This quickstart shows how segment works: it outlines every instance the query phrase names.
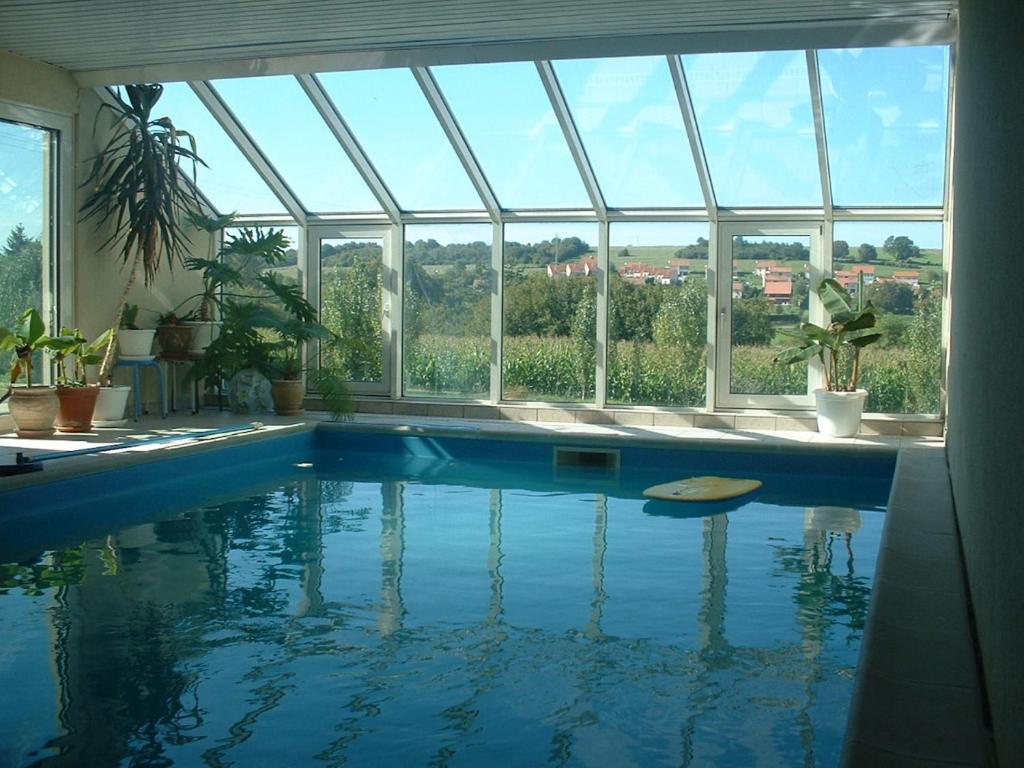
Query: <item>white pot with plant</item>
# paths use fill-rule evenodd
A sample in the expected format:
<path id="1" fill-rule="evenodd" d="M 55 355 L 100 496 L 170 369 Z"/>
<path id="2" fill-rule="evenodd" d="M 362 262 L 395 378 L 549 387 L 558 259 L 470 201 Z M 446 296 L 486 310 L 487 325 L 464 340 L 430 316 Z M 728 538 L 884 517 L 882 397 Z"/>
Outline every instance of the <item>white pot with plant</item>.
<path id="1" fill-rule="evenodd" d="M 774 361 L 785 364 L 797 364 L 817 356 L 821 363 L 824 377 L 824 388 L 815 390 L 818 430 L 823 434 L 839 437 L 849 437 L 857 434 L 868 391 L 858 388 L 861 349 L 881 339 L 882 333 L 875 330 L 877 317 L 870 301 L 864 301 L 863 273 L 861 274 L 856 301 L 835 279 L 825 279 L 818 286 L 817 293 L 830 317 L 830 323 L 825 327 L 803 322 L 798 330 L 788 334 L 797 344 L 779 353 Z"/>
<path id="2" fill-rule="evenodd" d="M 156 333 L 156 329 L 141 329 L 136 325 L 139 309 L 137 304 L 130 304 L 125 307 L 121 317 L 121 325 L 118 335 L 118 342 L 119 356 L 124 359 L 135 360 L 147 360 L 153 358 L 152 350 L 154 337 Z"/>
<path id="3" fill-rule="evenodd" d="M 58 341 L 46 334 L 43 321 L 37 309 L 29 309 L 24 312 L 18 325 L 13 331 L 0 327 L 0 350 L 12 352 L 10 374 L 10 387 L 5 395 L 0 398 L 0 403 L 9 398 L 10 402 L 9 409 L 19 437 L 28 438 L 48 437 L 54 433 L 54 423 L 59 405 L 55 386 L 33 385 L 34 356 L 38 351 L 54 348 Z M 23 373 L 26 381 L 23 387 L 18 384 Z"/>

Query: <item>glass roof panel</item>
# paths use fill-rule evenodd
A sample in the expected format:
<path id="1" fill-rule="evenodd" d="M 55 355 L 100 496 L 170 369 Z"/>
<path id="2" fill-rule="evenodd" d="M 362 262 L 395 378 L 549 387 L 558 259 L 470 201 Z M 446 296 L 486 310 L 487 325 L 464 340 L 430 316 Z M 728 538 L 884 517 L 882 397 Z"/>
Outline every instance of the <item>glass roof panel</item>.
<path id="1" fill-rule="evenodd" d="M 197 167 L 198 186 L 218 210 L 224 213 L 235 211 L 241 214 L 274 215 L 287 214 L 283 205 L 245 158 L 238 148 L 186 83 L 177 82 L 164 84 L 165 90 L 154 112 L 170 117 L 176 128 L 189 131 L 196 137 L 197 152 L 207 165 Z"/>
<path id="2" fill-rule="evenodd" d="M 591 208 L 590 201 L 534 64 L 529 62 L 436 67 L 432 70 L 464 133 L 490 182 L 501 205 L 507 208 Z"/>
<path id="3" fill-rule="evenodd" d="M 704 200 L 695 169 L 676 94 L 666 60 L 662 57 L 638 57 L 553 62 L 555 70 L 607 204 L 616 207 L 704 207 Z"/>
<path id="4" fill-rule="evenodd" d="M 683 62 L 718 204 L 726 207 L 822 206 L 821 186 L 806 60 L 804 51 L 700 54 L 684 56 Z"/>
<path id="5" fill-rule="evenodd" d="M 818 52 L 823 105 L 833 198 L 838 206 L 884 206 L 943 205 L 949 80 L 949 54 L 945 46 L 830 50 Z"/>
<path id="6" fill-rule="evenodd" d="M 483 205 L 460 162 L 411 72 L 405 69 L 387 69 L 323 73 L 318 77 L 402 209 L 418 211 L 441 210 L 483 210 Z"/>
<path id="7" fill-rule="evenodd" d="M 356 170 L 348 156 L 295 78 L 291 76 L 272 76 L 213 81 L 213 85 L 243 126 L 298 197 L 308 212 L 381 212 L 381 206 Z"/>

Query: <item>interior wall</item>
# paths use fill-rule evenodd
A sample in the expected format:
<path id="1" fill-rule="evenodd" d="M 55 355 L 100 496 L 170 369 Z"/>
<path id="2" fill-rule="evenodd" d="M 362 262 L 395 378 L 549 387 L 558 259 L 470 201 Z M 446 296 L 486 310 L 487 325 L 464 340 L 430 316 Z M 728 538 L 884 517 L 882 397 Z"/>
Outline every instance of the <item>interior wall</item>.
<path id="1" fill-rule="evenodd" d="M 79 88 L 71 74 L 62 69 L 28 59 L 0 50 L 0 100 L 8 101 L 69 115 L 77 113 Z"/>
<path id="2" fill-rule="evenodd" d="M 1017 242 L 1024 191 L 1024 101 L 1020 97 L 1024 73 L 1024 5 L 1018 0 L 974 0 L 960 5 L 960 30 L 956 74 L 956 121 L 954 175 L 953 257 L 947 453 L 993 719 L 1000 765 L 1024 765 L 1024 695 L 1024 612 L 1020 595 L 1024 589 L 1024 560 L 1019 539 L 1024 530 L 1024 465 L 1020 452 L 1024 428 L 1024 404 L 1019 393 L 1024 377 L 1024 342 L 1011 313 L 1021 306 L 1024 289 L 1024 264 Z"/>

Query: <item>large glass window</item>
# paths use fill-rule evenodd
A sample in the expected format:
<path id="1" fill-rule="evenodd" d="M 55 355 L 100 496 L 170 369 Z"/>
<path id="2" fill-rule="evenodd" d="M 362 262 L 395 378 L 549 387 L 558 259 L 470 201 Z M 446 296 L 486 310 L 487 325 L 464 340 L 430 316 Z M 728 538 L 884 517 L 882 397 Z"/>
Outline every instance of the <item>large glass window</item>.
<path id="1" fill-rule="evenodd" d="M 218 210 L 225 213 L 234 211 L 245 214 L 287 215 L 284 206 L 263 181 L 242 153 L 187 84 L 178 82 L 164 84 L 165 91 L 155 109 L 155 113 L 169 116 L 177 128 L 188 131 L 195 137 L 197 153 L 206 164 L 197 166 L 198 186 Z"/>
<path id="2" fill-rule="evenodd" d="M 664 57 L 625 58 L 558 61 L 553 64 L 606 202 L 613 207 L 703 207 L 705 203 L 696 173 L 690 148 L 683 124 L 678 98 Z"/>
<path id="3" fill-rule="evenodd" d="M 401 207 L 406 210 L 482 210 L 482 203 L 411 72 L 404 69 L 390 69 L 325 73 L 318 77 Z"/>
<path id="4" fill-rule="evenodd" d="M 354 167 L 343 149 L 295 78 L 289 76 L 230 79 L 215 81 L 214 86 L 236 116 L 298 197 L 307 210 L 321 212 L 380 212 L 380 205 Z"/>
<path id="5" fill-rule="evenodd" d="M 439 67 L 432 70 L 501 204 L 508 208 L 591 208 L 590 201 L 534 64 L 530 62 Z"/>
<path id="6" fill-rule="evenodd" d="M 941 338 L 943 281 L 942 222 L 838 222 L 834 225 L 833 276 L 855 296 L 860 289 L 862 272 L 865 295 L 878 311 L 878 327 L 884 334 L 880 341 L 866 348 L 861 355 L 860 385 L 869 392 L 866 410 L 871 412 L 932 414 L 940 412 L 943 375 L 943 359 Z"/>
<path id="7" fill-rule="evenodd" d="M 506 224 L 503 261 L 503 399 L 573 402 L 592 402 L 595 395 L 596 349 L 596 249 L 598 229 L 595 223 Z"/>
<path id="8" fill-rule="evenodd" d="M 54 257 L 50 218 L 51 213 L 57 133 L 44 128 L 0 120 L 0 327 L 12 329 L 24 311 L 30 307 L 40 311 L 49 329 L 54 324 L 49 293 L 50 269 Z M 0 355 L 0 383 L 9 381 L 9 354 Z M 34 383 L 39 383 L 44 372 L 41 359 L 37 357 Z"/>
<path id="9" fill-rule="evenodd" d="M 422 225 L 406 227 L 403 320 L 404 333 L 403 354 L 404 394 L 419 396 L 437 396 L 452 399 L 482 399 L 489 397 L 491 346 L 490 322 L 492 293 L 494 289 L 491 265 L 492 226 L 483 225 Z"/>
<path id="10" fill-rule="evenodd" d="M 833 198 L 838 206 L 942 206 L 946 161 L 947 116 L 949 92 L 949 52 L 945 46 L 929 47 L 899 47 L 819 51 L 818 55 Z"/>
<path id="11" fill-rule="evenodd" d="M 683 62 L 718 204 L 727 207 L 819 206 L 823 203 L 805 52 L 800 51 L 705 54 L 683 56 Z"/>
<path id="12" fill-rule="evenodd" d="M 608 325 L 608 402 L 615 403 L 699 407 L 705 404 L 709 228 L 707 223 L 611 223 L 610 228 L 610 259 Z"/>
<path id="13" fill-rule="evenodd" d="M 382 238 L 333 236 L 316 238 L 320 261 L 321 322 L 336 336 L 334 340 L 320 342 L 320 365 L 340 371 L 345 378 L 357 385 L 356 389 L 379 390 L 387 387 L 386 342 L 384 323 L 385 293 Z"/>

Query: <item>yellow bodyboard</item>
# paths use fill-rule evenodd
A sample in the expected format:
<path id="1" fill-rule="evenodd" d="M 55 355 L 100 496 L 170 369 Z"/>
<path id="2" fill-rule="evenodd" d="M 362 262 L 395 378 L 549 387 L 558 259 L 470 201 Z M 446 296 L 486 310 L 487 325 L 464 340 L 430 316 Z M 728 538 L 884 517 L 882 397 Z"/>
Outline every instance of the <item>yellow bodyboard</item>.
<path id="1" fill-rule="evenodd" d="M 698 476 L 653 486 L 646 489 L 642 494 L 650 498 L 674 501 L 711 501 L 729 499 L 754 491 L 763 485 L 760 480 L 729 478 L 713 476 Z"/>

